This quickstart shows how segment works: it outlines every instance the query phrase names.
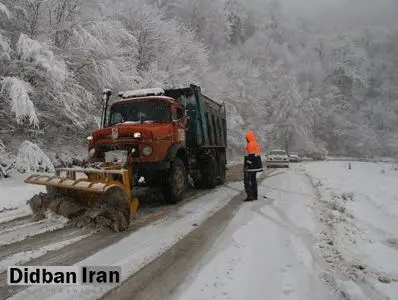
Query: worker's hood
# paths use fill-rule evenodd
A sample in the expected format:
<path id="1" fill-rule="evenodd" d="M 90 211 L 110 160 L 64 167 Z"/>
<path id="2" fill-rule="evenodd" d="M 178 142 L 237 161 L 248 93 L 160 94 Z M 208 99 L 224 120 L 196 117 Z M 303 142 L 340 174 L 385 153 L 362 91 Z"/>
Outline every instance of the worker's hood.
<path id="1" fill-rule="evenodd" d="M 255 136 L 253 132 L 254 131 L 249 130 L 246 135 L 246 139 L 248 143 L 251 142 L 255 142 L 256 140 Z"/>

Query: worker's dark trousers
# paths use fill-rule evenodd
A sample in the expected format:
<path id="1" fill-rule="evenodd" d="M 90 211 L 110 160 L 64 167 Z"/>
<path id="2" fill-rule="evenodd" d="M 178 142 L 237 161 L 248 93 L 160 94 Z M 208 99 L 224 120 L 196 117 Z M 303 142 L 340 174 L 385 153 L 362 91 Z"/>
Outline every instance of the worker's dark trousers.
<path id="1" fill-rule="evenodd" d="M 258 196 L 258 191 L 256 173 L 258 172 L 246 172 L 248 171 L 244 172 L 244 183 L 245 191 L 248 197 L 256 199 Z"/>

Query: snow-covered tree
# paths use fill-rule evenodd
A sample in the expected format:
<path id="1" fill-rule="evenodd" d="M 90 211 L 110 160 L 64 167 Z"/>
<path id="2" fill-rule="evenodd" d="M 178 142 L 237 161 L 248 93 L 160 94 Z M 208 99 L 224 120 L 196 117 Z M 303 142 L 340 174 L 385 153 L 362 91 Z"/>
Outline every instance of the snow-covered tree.
<path id="1" fill-rule="evenodd" d="M 263 148 L 282 146 L 294 151 L 318 152 L 340 154 L 397 153 L 396 147 L 398 83 L 398 29 L 393 11 L 397 6 L 391 2 L 389 10 L 384 4 L 377 9 L 367 1 L 359 13 L 355 8 L 360 0 L 342 1 L 332 5 L 324 15 L 311 10 L 311 18 L 296 18 L 292 10 L 288 13 L 286 1 L 270 0 L 84 0 L 0 0 L 0 127 L 5 128 L 0 133 L 0 138 L 8 146 L 9 141 L 16 145 L 28 138 L 44 149 L 67 148 L 69 144 L 84 145 L 84 137 L 89 130 L 97 126 L 100 107 L 100 93 L 105 86 L 116 90 L 158 86 L 167 87 L 179 87 L 193 82 L 201 85 L 205 93 L 226 103 L 228 115 L 229 151 L 230 155 L 240 155 L 245 133 L 248 129 L 255 129 Z"/>
<path id="2" fill-rule="evenodd" d="M 11 101 L 11 110 L 15 115 L 16 119 L 18 123 L 23 123 L 23 121 L 26 117 L 29 118 L 29 123 L 38 126 L 39 122 L 34 105 L 29 96 L 32 91 L 32 86 L 27 82 L 20 79 L 16 77 L 4 77 L 0 79 L 2 87 L 2 93 L 7 93 Z"/>
<path id="3" fill-rule="evenodd" d="M 32 171 L 41 172 L 55 172 L 54 167 L 52 163 L 45 153 L 35 144 L 28 141 L 24 141 L 20 146 L 16 158 L 16 168 L 18 171 L 23 173 Z"/>
<path id="4" fill-rule="evenodd" d="M 14 162 L 11 158 L 11 156 L 9 152 L 7 150 L 3 142 L 0 139 L 0 179 L 8 177 L 9 175 L 8 173 L 13 166 L 14 166 Z"/>

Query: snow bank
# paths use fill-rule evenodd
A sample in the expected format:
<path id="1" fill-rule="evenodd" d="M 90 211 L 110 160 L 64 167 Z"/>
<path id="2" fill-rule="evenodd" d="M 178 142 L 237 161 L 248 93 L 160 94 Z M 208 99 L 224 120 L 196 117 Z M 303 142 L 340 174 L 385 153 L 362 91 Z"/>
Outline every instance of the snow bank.
<path id="1" fill-rule="evenodd" d="M 313 179 L 313 185 L 320 191 L 319 214 L 319 219 L 325 226 L 319 238 L 318 245 L 324 258 L 334 270 L 338 271 L 360 285 L 362 290 L 365 290 L 370 298 L 374 297 L 381 292 L 387 295 L 393 295 L 392 299 L 398 299 L 398 197 L 398 172 L 393 164 L 379 163 L 351 162 L 351 169 L 348 168 L 348 162 L 320 162 L 308 164 L 306 168 Z M 357 290 L 353 288 L 347 288 L 347 292 Z M 353 294 L 352 299 L 356 299 Z"/>

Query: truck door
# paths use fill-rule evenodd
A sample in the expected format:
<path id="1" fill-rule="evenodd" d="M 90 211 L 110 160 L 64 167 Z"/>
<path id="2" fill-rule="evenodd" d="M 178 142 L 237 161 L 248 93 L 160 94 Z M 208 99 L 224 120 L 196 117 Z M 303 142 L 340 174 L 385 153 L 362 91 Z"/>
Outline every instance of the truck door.
<path id="1" fill-rule="evenodd" d="M 173 117 L 174 129 L 173 131 L 175 138 L 174 140 L 179 144 L 185 146 L 186 142 L 186 129 L 185 131 L 187 121 L 185 115 L 185 111 L 180 107 L 176 107 L 173 111 Z"/>

